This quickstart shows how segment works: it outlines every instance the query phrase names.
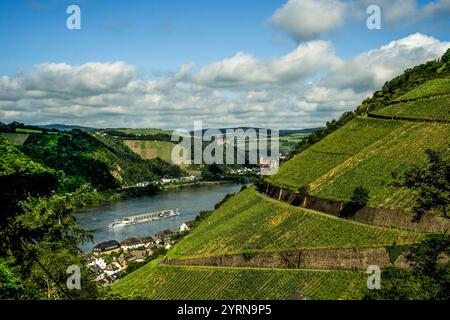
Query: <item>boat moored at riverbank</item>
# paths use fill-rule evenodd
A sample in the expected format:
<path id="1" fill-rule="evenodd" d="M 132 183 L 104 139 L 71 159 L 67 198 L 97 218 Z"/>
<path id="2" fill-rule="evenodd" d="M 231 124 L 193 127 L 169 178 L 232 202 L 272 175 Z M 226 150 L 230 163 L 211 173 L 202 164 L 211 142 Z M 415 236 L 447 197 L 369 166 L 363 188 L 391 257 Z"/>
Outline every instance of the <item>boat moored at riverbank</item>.
<path id="1" fill-rule="evenodd" d="M 179 209 L 174 210 L 163 210 L 161 211 L 142 214 L 125 217 L 123 219 L 114 221 L 113 223 L 109 225 L 109 228 L 113 229 L 126 227 L 127 226 L 141 223 L 150 222 L 154 220 L 158 220 L 160 219 L 167 218 L 180 215 Z"/>

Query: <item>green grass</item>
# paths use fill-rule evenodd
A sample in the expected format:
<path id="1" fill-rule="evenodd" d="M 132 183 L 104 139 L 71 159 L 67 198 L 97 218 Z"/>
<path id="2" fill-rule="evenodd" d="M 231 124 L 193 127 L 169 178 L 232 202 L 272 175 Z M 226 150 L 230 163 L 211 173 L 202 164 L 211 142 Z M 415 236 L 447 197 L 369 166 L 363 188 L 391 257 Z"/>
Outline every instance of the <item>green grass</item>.
<path id="1" fill-rule="evenodd" d="M 27 129 L 23 128 L 16 128 L 16 132 L 19 133 L 37 134 L 42 134 L 42 130 Z"/>
<path id="2" fill-rule="evenodd" d="M 151 160 L 151 159 L 160 158 L 165 161 L 172 163 L 171 156 L 172 151 L 176 144 L 170 142 L 164 141 L 156 141 L 134 140 L 126 140 L 124 143 L 134 152 L 139 155 L 144 159 Z"/>
<path id="3" fill-rule="evenodd" d="M 290 249 L 305 248 L 340 248 L 369 247 L 390 245 L 394 243 L 410 243 L 417 242 L 422 236 L 421 234 L 367 225 L 296 207 L 271 199 L 259 193 L 252 187 L 234 196 L 209 216 L 168 252 L 168 257 L 171 259 L 251 252 L 285 251 Z"/>
<path id="4" fill-rule="evenodd" d="M 389 106 L 380 110 L 373 112 L 373 114 L 386 116 L 393 117 L 399 117 L 413 119 L 436 120 L 443 120 L 450 121 L 450 97 L 438 97 L 425 100 L 421 100 L 401 103 Z"/>
<path id="5" fill-rule="evenodd" d="M 14 145 L 18 145 L 22 146 L 25 142 L 29 136 L 29 134 L 25 133 L 2 133 L 0 134 L 4 137 Z"/>
<path id="6" fill-rule="evenodd" d="M 404 189 L 398 189 L 392 185 L 392 172 L 402 172 L 414 165 L 423 165 L 425 161 L 425 150 L 429 148 L 439 150 L 449 144 L 450 124 L 422 123 L 414 122 L 382 120 L 370 118 L 357 118 L 281 166 L 277 175 L 271 177 L 271 183 L 297 190 L 301 187 L 308 186 L 311 194 L 327 199 L 339 201 L 349 201 L 355 188 L 359 186 L 365 187 L 369 192 L 370 199 L 369 206 L 390 208 L 407 209 L 412 206 L 414 199 L 414 194 Z"/>
<path id="7" fill-rule="evenodd" d="M 425 149 L 429 148 L 437 150 L 445 148 L 449 144 L 450 124 L 421 123 L 405 122 L 401 131 L 397 131 L 381 139 L 356 155 L 329 172 L 327 176 L 312 182 L 313 194 L 326 199 L 349 201 L 355 188 L 359 186 L 365 187 L 369 192 L 370 199 L 368 205 L 372 207 L 381 207 L 395 209 L 409 209 L 414 203 L 414 194 L 404 189 L 397 188 L 393 185 L 392 172 L 401 173 L 415 165 L 422 166 L 426 163 Z"/>
<path id="8" fill-rule="evenodd" d="M 295 191 L 304 186 L 308 185 L 338 165 L 356 154 L 379 139 L 385 137 L 394 130 L 402 127 L 402 123 L 398 121 L 385 121 L 367 118 L 356 118 L 345 126 L 325 138 L 320 142 L 302 152 L 281 166 L 278 173 L 270 179 L 273 184 L 288 187 Z"/>
<path id="9" fill-rule="evenodd" d="M 309 300 L 334 299 L 362 299 L 365 288 L 367 276 L 360 272 L 332 271 L 290 270 L 272 269 L 199 267 L 157 265 L 150 263 L 122 279 L 112 285 L 112 293 L 131 298 L 140 298 L 152 300 L 275 300 L 285 300 L 290 298 L 294 292 L 302 292 Z"/>
<path id="10" fill-rule="evenodd" d="M 433 79 L 435 80 L 430 80 L 421 85 L 404 95 L 397 99 L 397 101 L 407 100 L 411 100 L 428 97 L 436 95 L 446 94 L 450 94 L 450 79 Z"/>

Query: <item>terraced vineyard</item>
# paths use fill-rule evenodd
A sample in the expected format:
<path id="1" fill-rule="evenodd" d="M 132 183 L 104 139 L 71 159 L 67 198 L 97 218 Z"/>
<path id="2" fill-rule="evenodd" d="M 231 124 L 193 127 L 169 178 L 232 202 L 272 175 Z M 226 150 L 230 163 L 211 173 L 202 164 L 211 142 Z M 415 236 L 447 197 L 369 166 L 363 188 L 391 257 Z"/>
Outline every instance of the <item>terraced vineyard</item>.
<path id="1" fill-rule="evenodd" d="M 401 130 L 403 123 L 399 121 L 385 121 L 369 118 L 356 118 L 339 130 L 328 136 L 320 142 L 307 149 L 290 160 L 281 166 L 277 175 L 271 177 L 271 182 L 276 185 L 289 187 L 296 192 L 300 187 L 306 186 L 326 173 L 342 162 L 357 154 L 362 150 L 378 140 L 399 129 Z"/>
<path id="2" fill-rule="evenodd" d="M 239 300 L 289 299 L 296 292 L 300 292 L 306 295 L 308 299 L 318 300 L 323 299 L 361 299 L 366 286 L 366 274 L 358 272 L 331 271 L 288 270 L 272 269 L 195 267 L 183 266 L 169 266 L 149 264 L 129 275 L 112 286 L 112 292 L 127 297 L 138 297 L 155 300 L 174 300 L 178 299 L 187 300 L 218 300 L 222 299 Z"/>
<path id="3" fill-rule="evenodd" d="M 349 201 L 354 189 L 359 186 L 363 186 L 369 190 L 370 196 L 369 206 L 391 208 L 408 208 L 413 204 L 414 195 L 405 190 L 394 187 L 392 183 L 391 172 L 402 172 L 413 165 L 419 165 L 425 163 L 425 150 L 428 148 L 440 150 L 449 144 L 450 124 L 382 120 L 370 118 L 357 118 L 320 142 L 293 158 L 281 167 L 278 174 L 271 178 L 272 183 L 288 187 L 296 191 L 301 187 L 308 186 L 311 194 L 327 199 L 339 201 Z"/>
<path id="4" fill-rule="evenodd" d="M 391 117 L 399 117 L 407 119 L 434 120 L 439 120 L 450 121 L 450 97 L 438 97 L 424 100 L 420 100 L 395 104 L 374 112 L 372 113 L 375 115 L 379 115 Z"/>
<path id="5" fill-rule="evenodd" d="M 412 243 L 418 241 L 422 236 L 421 234 L 378 227 L 363 224 L 288 205 L 259 194 L 254 188 L 250 188 L 234 196 L 217 210 L 168 252 L 170 259 L 191 257 L 261 251 L 282 251 L 297 248 L 339 248 L 381 246 L 397 243 Z"/>
<path id="6" fill-rule="evenodd" d="M 450 94 L 450 79 L 434 79 L 428 81 L 411 91 L 397 99 L 397 101 L 412 100 L 429 97 L 436 95 Z"/>
<path id="7" fill-rule="evenodd" d="M 151 159 L 160 158 L 165 161 L 172 163 L 171 158 L 171 153 L 173 148 L 175 144 L 165 141 L 156 141 L 134 140 L 126 140 L 125 143 L 131 150 L 139 155 L 144 159 L 151 160 Z"/>
<path id="8" fill-rule="evenodd" d="M 29 134 L 25 133 L 2 133 L 0 134 L 4 137 L 14 145 L 23 145 L 29 136 Z"/>
<path id="9" fill-rule="evenodd" d="M 420 123 L 404 122 L 402 132 L 389 135 L 378 141 L 347 161 L 352 164 L 344 163 L 333 169 L 332 174 L 327 176 L 327 180 L 323 182 L 319 179 L 311 184 L 314 194 L 323 198 L 336 200 L 349 201 L 354 189 L 359 186 L 363 186 L 369 190 L 370 199 L 368 205 L 373 207 L 378 206 L 389 208 L 409 208 L 412 204 L 413 194 L 406 195 L 406 190 L 399 190 L 388 182 L 392 182 L 391 172 L 401 172 L 415 165 L 424 165 L 426 160 L 425 150 L 429 148 L 434 149 L 443 149 L 449 144 L 450 124 Z M 397 193 L 405 194 L 405 197 L 397 197 Z"/>

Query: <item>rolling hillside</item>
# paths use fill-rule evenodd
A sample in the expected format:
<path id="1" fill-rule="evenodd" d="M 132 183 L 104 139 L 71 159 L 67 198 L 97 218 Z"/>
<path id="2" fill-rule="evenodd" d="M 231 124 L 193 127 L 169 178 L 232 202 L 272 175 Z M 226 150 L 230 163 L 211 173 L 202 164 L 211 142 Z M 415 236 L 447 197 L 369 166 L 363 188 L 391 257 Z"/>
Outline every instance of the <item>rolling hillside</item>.
<path id="1" fill-rule="evenodd" d="M 440 121 L 450 122 L 450 97 L 438 97 L 432 97 L 424 100 L 420 100 L 398 103 L 376 111 L 370 114 L 401 119 Z"/>
<path id="2" fill-rule="evenodd" d="M 410 91 L 406 94 L 396 99 L 396 101 L 413 100 L 430 97 L 438 95 L 445 95 L 450 94 L 450 79 L 443 78 L 445 79 L 436 79 L 430 80 L 426 82 L 414 89 Z"/>
<path id="3" fill-rule="evenodd" d="M 93 134 L 80 131 L 72 131 L 68 133 L 32 135 L 27 139 L 22 148 L 23 152 L 33 159 L 53 169 L 63 171 L 68 178 L 66 181 L 69 189 L 73 190 L 87 182 L 93 186 L 102 190 L 116 188 L 120 186 L 129 186 L 140 182 L 157 180 L 158 176 L 167 174 L 169 176 L 182 174 L 180 169 L 165 162 L 157 160 L 144 160 L 134 153 L 119 140 L 107 135 Z"/>
<path id="4" fill-rule="evenodd" d="M 296 293 L 302 293 L 309 299 L 317 300 L 342 299 L 362 299 L 365 288 L 365 274 L 358 272 L 268 269 L 246 268 L 225 268 L 205 267 L 171 266 L 157 265 L 150 263 L 126 277 L 112 286 L 112 292 L 124 297 L 139 298 L 154 300 L 241 300 L 252 300 L 289 299 Z"/>
<path id="5" fill-rule="evenodd" d="M 334 217 L 321 213 L 292 206 L 272 199 L 260 194 L 253 188 L 248 189 L 234 196 L 204 221 L 170 251 L 169 255 L 170 259 L 250 252 L 260 252 L 283 251 L 291 249 L 318 248 L 344 248 L 381 246 L 404 243 L 411 243 L 416 242 L 421 238 L 421 234 L 366 225 Z"/>
<path id="6" fill-rule="evenodd" d="M 357 117 L 339 129 L 291 159 L 280 168 L 279 173 L 270 179 L 272 184 L 296 191 L 303 187 L 308 187 L 310 194 L 326 199 L 338 201 L 349 201 L 353 191 L 357 186 L 362 186 L 369 190 L 370 196 L 369 206 L 396 209 L 409 209 L 413 202 L 415 195 L 393 186 L 391 177 L 393 172 L 400 173 L 415 165 L 420 166 L 426 162 L 425 150 L 429 148 L 435 150 L 443 150 L 450 144 L 450 96 L 428 96 L 433 92 L 450 92 L 447 79 L 440 79 L 436 82 L 428 82 L 413 91 L 408 97 L 415 97 L 419 100 L 396 103 L 369 113 L 369 117 Z M 370 115 L 385 117 L 387 119 L 376 119 Z M 436 88 L 436 83 L 440 83 L 437 91 L 429 88 Z"/>
<path id="7" fill-rule="evenodd" d="M 126 146 L 128 146 L 131 150 L 137 154 L 143 159 L 151 160 L 157 158 L 159 158 L 172 164 L 171 155 L 172 149 L 176 146 L 172 142 L 164 141 L 157 141 L 135 140 L 125 140 L 124 142 Z"/>
<path id="8" fill-rule="evenodd" d="M 164 260 L 147 265 L 114 284 L 113 292 L 127 296 L 138 296 L 150 299 L 287 299 L 298 290 L 311 299 L 359 299 L 364 297 L 367 275 L 356 271 L 341 271 L 335 264 L 332 271 L 300 269 L 303 251 L 298 253 L 298 264 L 282 265 L 288 269 L 259 269 L 248 263 L 239 265 L 234 255 L 239 253 L 241 258 L 252 262 L 260 252 L 272 257 L 280 256 L 293 249 L 318 249 L 326 255 L 323 259 L 337 259 L 340 264 L 343 257 L 330 254 L 331 250 L 347 248 L 353 253 L 362 248 L 375 249 L 384 246 L 389 252 L 390 263 L 400 244 L 420 243 L 426 234 L 364 224 L 291 205 L 268 197 L 251 187 L 233 196 L 206 217 L 178 243 L 171 248 Z M 369 206 L 403 210 L 410 208 L 416 195 L 393 185 L 392 172 L 401 173 L 413 166 L 423 167 L 426 162 L 425 149 L 442 150 L 449 147 L 450 141 L 448 82 L 450 49 L 443 58 L 408 70 L 402 75 L 389 82 L 353 112 L 346 113 L 339 121 L 332 121 L 306 139 L 297 150 L 297 154 L 280 166 L 279 173 L 269 178 L 270 183 L 296 192 L 306 187 L 309 194 L 329 200 L 349 201 L 356 187 L 362 186 L 369 191 Z M 373 262 L 370 257 L 361 261 L 364 269 Z M 219 261 L 218 267 L 205 267 L 208 261 Z M 260 258 L 264 266 L 270 266 L 270 259 Z"/>

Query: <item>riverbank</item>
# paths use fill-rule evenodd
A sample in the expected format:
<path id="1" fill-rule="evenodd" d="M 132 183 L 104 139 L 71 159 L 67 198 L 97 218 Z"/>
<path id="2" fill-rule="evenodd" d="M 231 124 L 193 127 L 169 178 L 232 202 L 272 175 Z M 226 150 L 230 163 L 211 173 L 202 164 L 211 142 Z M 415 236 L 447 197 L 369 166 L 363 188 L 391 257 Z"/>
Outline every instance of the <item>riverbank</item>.
<path id="1" fill-rule="evenodd" d="M 100 203 L 75 210 L 73 214 L 77 220 L 77 225 L 83 229 L 91 230 L 94 238 L 94 243 L 86 243 L 80 245 L 80 249 L 86 252 L 90 252 L 95 243 L 112 240 L 122 241 L 127 238 L 133 237 L 140 238 L 149 236 L 168 229 L 173 231 L 178 230 L 183 223 L 187 221 L 193 220 L 203 211 L 213 210 L 215 205 L 223 199 L 227 194 L 238 192 L 241 188 L 241 184 L 214 182 L 216 183 L 207 183 L 200 186 L 195 186 L 179 188 L 167 190 L 168 192 L 159 192 L 151 196 L 135 197 L 130 197 L 117 201 L 112 201 Z M 128 216 L 169 209 L 178 209 L 182 215 L 126 227 L 119 230 L 109 230 L 108 225 L 118 219 Z"/>

